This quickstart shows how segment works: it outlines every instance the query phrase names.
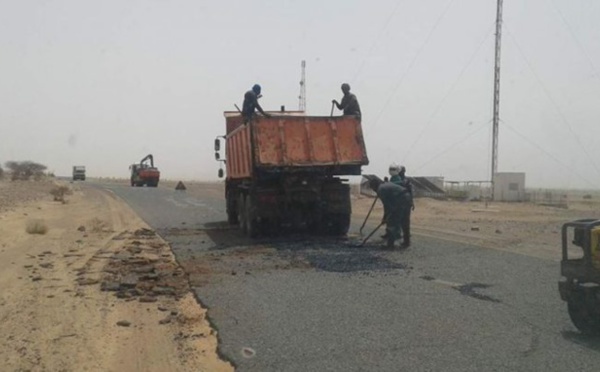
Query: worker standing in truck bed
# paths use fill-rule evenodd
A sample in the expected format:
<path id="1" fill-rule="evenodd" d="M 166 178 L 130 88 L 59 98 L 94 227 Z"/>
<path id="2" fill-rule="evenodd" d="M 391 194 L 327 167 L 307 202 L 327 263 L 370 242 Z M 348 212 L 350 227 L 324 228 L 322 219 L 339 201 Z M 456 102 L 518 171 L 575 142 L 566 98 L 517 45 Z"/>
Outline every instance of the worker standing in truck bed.
<path id="1" fill-rule="evenodd" d="M 344 95 L 340 104 L 335 99 L 331 101 L 339 110 L 343 110 L 343 115 L 351 115 L 356 116 L 360 121 L 361 115 L 360 107 L 356 96 L 352 93 L 350 93 L 350 85 L 346 83 L 342 83 L 341 89 Z"/>
<path id="2" fill-rule="evenodd" d="M 250 122 L 254 117 L 256 108 L 263 115 L 266 117 L 270 117 L 262 108 L 258 102 L 258 100 L 261 96 L 261 85 L 255 84 L 252 89 L 246 92 L 244 96 L 244 100 L 242 108 L 242 114 L 244 118 L 244 123 Z"/>

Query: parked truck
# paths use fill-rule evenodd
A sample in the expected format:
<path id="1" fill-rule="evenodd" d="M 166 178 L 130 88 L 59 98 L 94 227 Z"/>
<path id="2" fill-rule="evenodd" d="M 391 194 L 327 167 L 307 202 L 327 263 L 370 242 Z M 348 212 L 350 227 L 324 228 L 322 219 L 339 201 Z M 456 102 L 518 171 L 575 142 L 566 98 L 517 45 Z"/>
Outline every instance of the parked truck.
<path id="1" fill-rule="evenodd" d="M 73 166 L 72 176 L 72 180 L 74 181 L 79 180 L 85 181 L 86 177 L 86 170 L 85 166 Z"/>
<path id="2" fill-rule="evenodd" d="M 250 237 L 279 230 L 283 228 L 289 228 L 334 235 L 345 235 L 349 229 L 351 213 L 350 186 L 342 176 L 360 175 L 362 166 L 368 164 L 368 160 L 360 120 L 352 116 L 329 117 L 307 116 L 300 112 L 290 112 L 272 113 L 271 117 L 260 117 L 246 124 L 239 112 L 225 112 L 226 135 L 215 139 L 216 159 L 224 162 L 226 166 L 225 194 L 228 223 L 237 224 Z M 220 158 L 221 139 L 225 140 L 225 159 Z M 224 174 L 220 168 L 219 177 Z"/>
<path id="3" fill-rule="evenodd" d="M 145 185 L 149 187 L 157 187 L 160 177 L 160 173 L 158 169 L 154 166 L 153 155 L 149 154 L 140 161 L 140 163 L 132 164 L 129 168 L 131 172 L 130 182 L 132 187 L 138 186 L 141 187 Z"/>
<path id="4" fill-rule="evenodd" d="M 559 290 L 562 300 L 566 301 L 568 312 L 573 323 L 582 333 L 596 335 L 600 335 L 600 220 L 592 219 L 582 219 L 563 224 L 562 230 L 562 249 L 561 272 L 562 278 L 559 282 Z"/>

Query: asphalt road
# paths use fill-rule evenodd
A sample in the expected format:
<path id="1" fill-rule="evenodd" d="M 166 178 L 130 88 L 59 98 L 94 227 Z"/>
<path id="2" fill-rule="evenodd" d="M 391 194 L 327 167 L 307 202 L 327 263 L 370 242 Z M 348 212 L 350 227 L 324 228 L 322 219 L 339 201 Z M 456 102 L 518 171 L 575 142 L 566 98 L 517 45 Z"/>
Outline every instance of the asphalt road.
<path id="1" fill-rule="evenodd" d="M 383 250 L 376 243 L 362 248 L 356 246 L 357 239 L 336 240 L 298 236 L 255 240 L 248 240 L 226 225 L 223 199 L 214 193 L 192 193 L 160 188 L 134 188 L 109 184 L 96 186 L 111 190 L 122 198 L 171 244 L 177 258 L 189 275 L 193 288 L 201 302 L 209 308 L 209 316 L 219 333 L 221 354 L 234 363 L 239 371 L 592 371 L 600 369 L 600 340 L 580 335 L 569 320 L 565 304 L 560 300 L 557 288 L 559 268 L 557 262 L 416 236 L 410 249 L 404 252 Z M 360 221 L 354 221 L 354 231 Z"/>

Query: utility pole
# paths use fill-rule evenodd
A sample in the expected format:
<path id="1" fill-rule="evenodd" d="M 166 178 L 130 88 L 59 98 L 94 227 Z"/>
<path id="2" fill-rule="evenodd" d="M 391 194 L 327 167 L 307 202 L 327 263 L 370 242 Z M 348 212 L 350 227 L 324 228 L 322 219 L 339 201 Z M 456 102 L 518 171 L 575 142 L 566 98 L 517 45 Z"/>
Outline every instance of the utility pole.
<path id="1" fill-rule="evenodd" d="M 493 113 L 492 155 L 491 176 L 491 198 L 494 199 L 495 181 L 495 176 L 498 170 L 498 143 L 499 121 L 500 89 L 500 73 L 501 51 L 502 12 L 503 4 L 503 0 L 497 0 L 496 28 L 495 49 L 495 59 L 494 82 Z"/>
<path id="2" fill-rule="evenodd" d="M 301 65 L 301 76 L 300 85 L 299 106 L 299 111 L 305 112 L 306 110 L 306 76 L 305 74 L 306 64 L 305 60 L 302 60 Z"/>

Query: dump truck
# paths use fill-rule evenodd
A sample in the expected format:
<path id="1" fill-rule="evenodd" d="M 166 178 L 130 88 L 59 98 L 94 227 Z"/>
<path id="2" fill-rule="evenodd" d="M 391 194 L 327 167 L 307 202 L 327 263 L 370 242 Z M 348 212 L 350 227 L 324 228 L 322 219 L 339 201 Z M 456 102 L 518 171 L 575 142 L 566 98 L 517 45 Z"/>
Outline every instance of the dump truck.
<path id="1" fill-rule="evenodd" d="M 594 219 L 581 219 L 566 223 L 562 226 L 562 249 L 561 272 L 562 277 L 559 283 L 559 292 L 562 300 L 567 302 L 567 309 L 572 322 L 583 334 L 600 335 L 600 220 Z"/>
<path id="2" fill-rule="evenodd" d="M 72 181 L 79 180 L 85 181 L 86 177 L 86 170 L 85 166 L 73 166 L 72 175 Z"/>
<path id="3" fill-rule="evenodd" d="M 150 154 L 145 157 L 138 163 L 132 164 L 129 168 L 131 172 L 130 182 L 132 187 L 136 186 L 141 187 L 145 185 L 149 187 L 157 187 L 160 177 L 160 173 L 158 169 L 154 166 L 153 156 L 154 155 Z"/>
<path id="4" fill-rule="evenodd" d="M 270 117 L 257 117 L 247 124 L 239 112 L 225 112 L 226 134 L 215 139 L 215 158 L 226 165 L 225 193 L 227 217 L 230 224 L 237 224 L 249 237 L 276 232 L 287 228 L 331 235 L 345 235 L 349 229 L 351 214 L 350 186 L 347 180 L 340 177 L 361 174 L 361 167 L 368 164 L 368 159 L 360 119 L 353 116 L 326 117 L 318 116 L 307 116 L 302 112 L 272 112 Z M 220 156 L 221 140 L 225 141 L 225 160 Z M 223 177 L 222 167 L 218 176 Z"/>

